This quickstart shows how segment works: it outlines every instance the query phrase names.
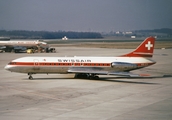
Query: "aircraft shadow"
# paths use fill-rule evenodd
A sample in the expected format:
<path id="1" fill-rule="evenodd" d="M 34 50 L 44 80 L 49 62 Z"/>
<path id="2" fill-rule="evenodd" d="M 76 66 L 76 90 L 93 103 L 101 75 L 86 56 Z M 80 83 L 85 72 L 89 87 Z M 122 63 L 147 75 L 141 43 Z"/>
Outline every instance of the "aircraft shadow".
<path id="1" fill-rule="evenodd" d="M 129 81 L 125 79 L 128 79 L 128 78 L 124 78 L 125 77 L 119 78 L 120 77 L 113 78 L 115 77 L 111 78 L 101 78 L 95 81 L 103 81 L 114 82 L 123 83 L 136 84 L 160 84 L 158 83 L 145 82 L 141 81 L 134 81 L 133 80 L 134 79 L 136 79 L 136 78 L 129 78 L 129 79 L 132 79 L 132 80 L 131 82 L 131 80 Z M 141 78 L 138 78 L 137 79 L 138 80 L 139 79 Z M 143 79 L 142 77 L 141 79 Z M 145 78 L 144 77 L 144 79 L 145 79 Z M 148 79 L 148 78 L 147 77 L 147 79 Z M 122 80 L 119 80 L 120 79 Z"/>
<path id="2" fill-rule="evenodd" d="M 133 80 L 138 79 L 136 80 L 140 79 L 138 80 L 145 79 L 152 79 L 161 78 L 172 77 L 172 75 L 162 75 L 164 76 L 159 76 L 145 77 L 113 77 L 103 78 L 103 77 L 97 80 L 98 81 L 104 81 L 115 82 L 126 83 L 130 83 L 134 84 L 132 83 L 137 84 L 160 84 L 158 83 L 154 83 L 148 82 L 138 81 L 140 82 L 136 81 L 128 81 L 123 79 L 132 79 Z M 121 79 L 123 80 L 118 80 Z"/>
<path id="3" fill-rule="evenodd" d="M 96 80 L 97 79 L 77 79 L 79 80 L 83 80 L 98 81 L 113 82 L 123 83 L 136 84 L 153 84 L 158 85 L 159 83 L 146 82 L 140 81 L 134 81 L 132 80 L 140 79 L 138 80 L 145 79 L 151 79 L 160 78 L 164 78 L 164 76 L 160 76 L 162 77 L 107 77 L 109 78 L 104 77 L 100 77 L 100 78 Z M 39 81 L 44 80 L 76 80 L 76 78 L 33 78 L 33 82 L 35 79 L 36 81 L 39 80 Z M 30 80 L 28 79 L 23 79 L 26 80 Z M 129 80 L 130 78 L 132 81 Z M 129 79 L 127 80 L 125 79 Z"/>

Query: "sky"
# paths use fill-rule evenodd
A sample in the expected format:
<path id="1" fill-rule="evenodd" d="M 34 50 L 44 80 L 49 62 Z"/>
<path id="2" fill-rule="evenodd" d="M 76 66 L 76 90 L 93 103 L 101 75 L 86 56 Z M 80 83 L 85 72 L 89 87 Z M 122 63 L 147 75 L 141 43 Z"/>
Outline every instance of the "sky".
<path id="1" fill-rule="evenodd" d="M 142 30 L 149 29 L 172 28 L 172 0 L 0 0 L 0 30 L 18 30 L 49 31 L 67 31 L 90 32 L 100 32 L 121 31 Z"/>

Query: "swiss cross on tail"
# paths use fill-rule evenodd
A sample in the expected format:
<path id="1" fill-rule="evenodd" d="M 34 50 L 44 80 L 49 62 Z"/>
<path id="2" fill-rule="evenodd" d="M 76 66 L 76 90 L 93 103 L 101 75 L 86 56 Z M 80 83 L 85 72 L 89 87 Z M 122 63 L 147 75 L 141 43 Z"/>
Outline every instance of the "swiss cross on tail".
<path id="1" fill-rule="evenodd" d="M 133 52 L 123 55 L 121 56 L 126 57 L 152 57 L 153 55 L 154 48 L 155 42 L 155 38 L 153 37 L 149 37 L 145 39 Z"/>
<path id="2" fill-rule="evenodd" d="M 153 43 L 152 45 L 150 41 L 148 41 L 148 44 L 145 44 L 145 47 L 147 47 L 149 51 L 151 48 L 152 46 L 153 48 Z"/>

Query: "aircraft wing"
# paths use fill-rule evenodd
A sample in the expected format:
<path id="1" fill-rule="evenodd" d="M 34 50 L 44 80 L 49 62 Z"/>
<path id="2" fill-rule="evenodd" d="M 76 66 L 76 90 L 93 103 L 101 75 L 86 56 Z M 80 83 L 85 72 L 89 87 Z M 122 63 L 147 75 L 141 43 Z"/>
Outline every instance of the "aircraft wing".
<path id="1" fill-rule="evenodd" d="M 67 71 L 70 73 L 87 73 L 91 74 L 104 75 L 112 75 L 123 76 L 134 77 L 138 77 L 149 76 L 147 75 L 139 74 L 135 74 L 128 72 L 118 72 L 114 71 L 108 72 L 110 71 L 103 71 L 99 68 L 93 68 L 89 69 L 91 68 L 77 67 L 79 68 L 71 68 Z"/>
<path id="2" fill-rule="evenodd" d="M 95 67 L 91 68 L 79 67 L 76 68 L 74 67 L 70 68 L 69 68 L 68 72 L 71 73 L 88 73 L 93 74 L 106 75 L 108 74 L 108 71 L 102 71 L 102 69 L 100 68 L 93 68 Z"/>
<path id="3" fill-rule="evenodd" d="M 107 74 L 110 75 L 115 75 L 122 76 L 135 77 L 140 77 L 142 76 L 138 74 L 134 74 L 129 72 L 111 72 Z"/>

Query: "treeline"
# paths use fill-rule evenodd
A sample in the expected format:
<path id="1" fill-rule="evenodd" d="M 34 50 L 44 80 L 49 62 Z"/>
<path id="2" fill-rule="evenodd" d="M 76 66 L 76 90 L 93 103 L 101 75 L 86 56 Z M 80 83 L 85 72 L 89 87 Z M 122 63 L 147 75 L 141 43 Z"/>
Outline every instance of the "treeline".
<path id="1" fill-rule="evenodd" d="M 18 30 L 7 31 L 5 30 L 0 30 L 0 36 L 10 37 L 12 39 L 60 39 L 65 36 L 66 36 L 70 39 L 90 39 L 99 38 L 103 38 L 101 34 L 96 32 L 77 32 L 67 31 L 69 32 L 63 31 L 54 32 L 44 31 L 34 31 Z"/>

